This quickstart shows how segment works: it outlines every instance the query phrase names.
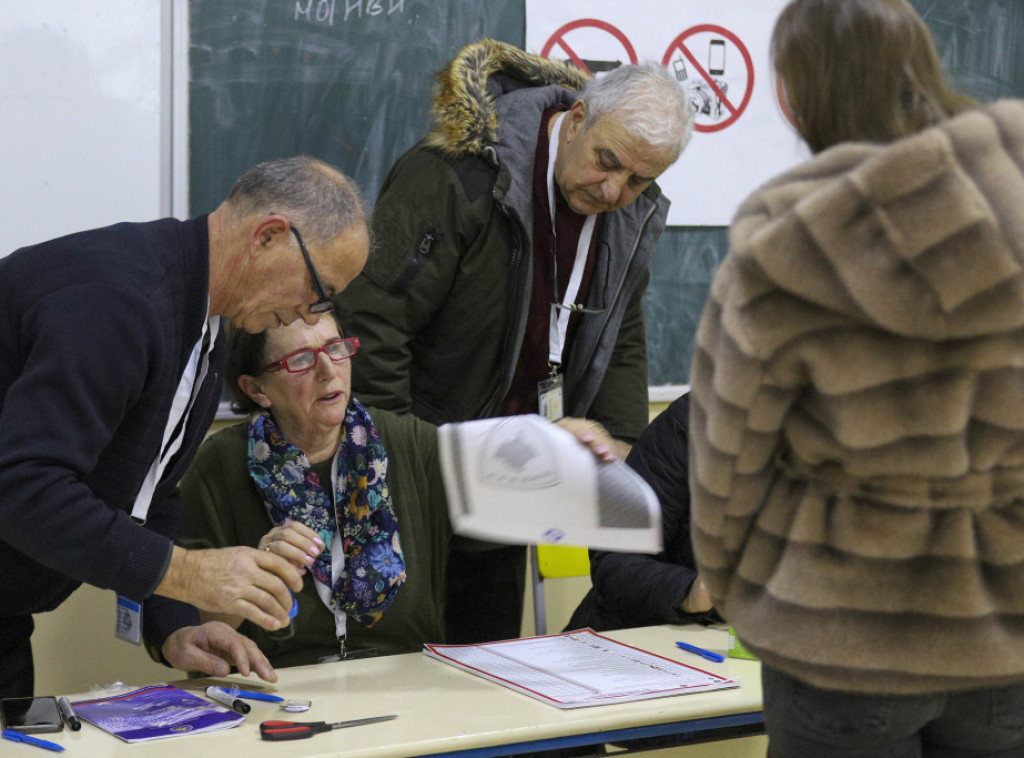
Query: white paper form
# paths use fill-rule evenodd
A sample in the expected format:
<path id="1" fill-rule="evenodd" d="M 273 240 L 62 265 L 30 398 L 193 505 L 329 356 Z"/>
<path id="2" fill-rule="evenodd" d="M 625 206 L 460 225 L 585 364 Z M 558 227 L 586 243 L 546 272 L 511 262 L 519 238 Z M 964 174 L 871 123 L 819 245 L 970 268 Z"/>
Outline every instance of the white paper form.
<path id="1" fill-rule="evenodd" d="M 614 641 L 588 630 L 555 635 L 473 645 L 425 645 L 424 652 L 428 655 L 560 708 L 572 708 L 670 696 L 740 686 L 737 681 Z"/>
<path id="2" fill-rule="evenodd" d="M 651 487 L 624 462 L 602 463 L 569 432 L 533 414 L 445 424 L 439 428 L 440 455 L 451 520 L 457 534 L 510 544 L 565 544 L 620 551 L 658 553 L 662 548 L 659 502 Z"/>

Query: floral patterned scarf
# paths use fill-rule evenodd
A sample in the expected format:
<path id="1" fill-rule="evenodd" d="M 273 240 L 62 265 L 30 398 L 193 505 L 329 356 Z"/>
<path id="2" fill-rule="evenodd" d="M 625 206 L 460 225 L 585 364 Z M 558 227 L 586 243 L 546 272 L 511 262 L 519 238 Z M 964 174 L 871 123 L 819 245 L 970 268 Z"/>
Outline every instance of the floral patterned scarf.
<path id="1" fill-rule="evenodd" d="M 303 451 L 290 443 L 266 411 L 252 415 L 248 429 L 248 471 L 263 497 L 273 523 L 281 526 L 288 518 L 297 521 L 318 532 L 326 547 L 311 568 L 314 577 L 332 589 L 332 605 L 365 626 L 372 626 L 395 599 L 398 589 L 406 580 L 405 566 L 400 546 L 397 521 L 386 482 L 387 455 L 376 429 L 364 407 L 353 398 L 347 407 L 341 443 L 334 460 L 337 484 L 332 503 Z M 336 533 L 341 535 L 344 566 L 337 583 L 332 584 L 332 555 L 338 555 L 334 539 Z"/>

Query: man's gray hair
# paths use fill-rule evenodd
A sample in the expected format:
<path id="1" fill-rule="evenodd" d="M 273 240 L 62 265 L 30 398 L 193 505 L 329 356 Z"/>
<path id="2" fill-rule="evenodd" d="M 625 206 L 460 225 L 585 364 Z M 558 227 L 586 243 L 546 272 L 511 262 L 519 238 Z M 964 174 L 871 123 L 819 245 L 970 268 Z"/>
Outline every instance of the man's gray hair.
<path id="1" fill-rule="evenodd" d="M 582 96 L 587 108 L 584 129 L 588 129 L 596 120 L 605 115 L 614 114 L 628 133 L 643 140 L 656 148 L 672 149 L 676 151 L 674 159 L 684 150 L 692 134 L 692 111 L 685 93 L 673 76 L 661 65 L 651 60 L 635 65 L 624 65 L 587 81 Z"/>
<path id="2" fill-rule="evenodd" d="M 355 223 L 366 223 L 369 215 L 365 201 L 355 183 L 328 164 L 307 156 L 296 156 L 261 163 L 249 170 L 235 182 L 226 200 L 227 204 L 238 217 L 254 214 L 278 213 L 284 215 L 300 230 L 304 237 L 318 244 L 325 244 L 336 238 Z"/>

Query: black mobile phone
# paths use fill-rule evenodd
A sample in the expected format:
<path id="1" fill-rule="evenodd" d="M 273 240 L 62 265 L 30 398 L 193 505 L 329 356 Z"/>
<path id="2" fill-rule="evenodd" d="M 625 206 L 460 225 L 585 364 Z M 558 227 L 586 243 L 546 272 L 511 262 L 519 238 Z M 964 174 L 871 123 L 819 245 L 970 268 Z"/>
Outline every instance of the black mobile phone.
<path id="1" fill-rule="evenodd" d="M 26 733 L 41 733 L 62 731 L 64 726 L 56 698 L 52 697 L 29 697 L 0 699 L 0 715 L 6 728 Z"/>
<path id="2" fill-rule="evenodd" d="M 712 39 L 709 43 L 709 74 L 713 76 L 720 76 L 725 74 L 725 53 L 726 51 L 725 40 L 721 39 Z"/>

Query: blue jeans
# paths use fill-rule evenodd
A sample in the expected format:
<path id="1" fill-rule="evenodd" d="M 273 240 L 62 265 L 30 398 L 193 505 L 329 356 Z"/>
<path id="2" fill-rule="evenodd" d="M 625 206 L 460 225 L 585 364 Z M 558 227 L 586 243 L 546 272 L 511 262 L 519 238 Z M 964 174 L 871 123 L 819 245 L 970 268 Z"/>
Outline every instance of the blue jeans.
<path id="1" fill-rule="evenodd" d="M 768 732 L 771 758 L 1024 758 L 1024 685 L 924 696 L 865 695 L 817 688 L 767 666 L 762 666 L 765 726 Z"/>

